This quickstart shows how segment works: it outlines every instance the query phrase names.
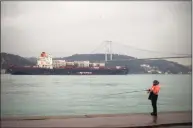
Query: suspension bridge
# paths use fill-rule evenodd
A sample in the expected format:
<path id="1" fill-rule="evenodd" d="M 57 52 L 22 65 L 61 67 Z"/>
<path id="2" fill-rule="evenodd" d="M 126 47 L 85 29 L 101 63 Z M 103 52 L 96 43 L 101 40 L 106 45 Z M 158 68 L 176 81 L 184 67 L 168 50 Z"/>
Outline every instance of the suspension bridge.
<path id="1" fill-rule="evenodd" d="M 105 56 L 104 61 L 107 62 L 111 61 L 115 61 L 119 60 L 120 61 L 137 60 L 154 59 L 171 59 L 188 58 L 192 58 L 192 55 L 190 54 L 182 54 L 170 52 L 156 51 L 144 49 L 142 49 L 128 45 L 123 44 L 111 41 L 104 41 L 97 47 L 92 51 L 91 52 L 90 54 L 94 54 L 98 53 L 105 54 Z M 132 58 L 126 59 L 119 59 L 113 58 L 113 55 L 119 55 L 132 56 Z"/>

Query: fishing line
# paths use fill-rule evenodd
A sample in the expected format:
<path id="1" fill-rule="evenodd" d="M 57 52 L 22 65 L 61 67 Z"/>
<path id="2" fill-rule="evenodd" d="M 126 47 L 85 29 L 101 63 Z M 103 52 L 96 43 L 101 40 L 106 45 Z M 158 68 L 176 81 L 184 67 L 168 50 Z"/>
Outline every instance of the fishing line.
<path id="1" fill-rule="evenodd" d="M 142 89 L 144 90 L 139 90 L 131 91 L 127 92 L 117 93 L 106 95 L 101 95 L 101 97 L 93 97 L 93 99 L 98 99 L 99 98 L 100 99 L 108 97 L 114 95 L 118 95 L 122 94 L 131 93 L 140 92 L 147 91 L 147 89 Z"/>
<path id="2" fill-rule="evenodd" d="M 138 92 L 147 91 L 147 89 L 142 89 L 144 90 L 139 90 L 126 92 L 118 93 L 113 94 L 109 94 L 108 96 L 113 95 L 118 95 L 127 93 L 131 93 Z"/>

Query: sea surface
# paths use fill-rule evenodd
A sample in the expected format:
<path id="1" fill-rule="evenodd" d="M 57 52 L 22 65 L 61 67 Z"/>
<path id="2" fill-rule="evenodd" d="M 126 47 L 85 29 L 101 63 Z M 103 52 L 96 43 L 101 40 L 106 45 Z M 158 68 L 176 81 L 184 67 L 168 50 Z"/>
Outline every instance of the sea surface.
<path id="1" fill-rule="evenodd" d="M 97 114 L 105 114 L 128 113 L 148 113 L 152 111 L 151 103 L 148 99 L 148 94 L 144 89 L 150 88 L 154 79 L 159 80 L 161 88 L 158 100 L 158 112 L 169 111 L 178 111 L 191 110 L 191 106 L 192 102 L 191 97 L 192 96 L 191 75 L 137 75 L 107 76 L 51 76 L 47 75 L 43 76 L 39 75 L 35 76 L 26 75 L 28 76 L 17 76 L 5 74 L 1 76 L 1 116 L 49 116 L 74 115 Z"/>

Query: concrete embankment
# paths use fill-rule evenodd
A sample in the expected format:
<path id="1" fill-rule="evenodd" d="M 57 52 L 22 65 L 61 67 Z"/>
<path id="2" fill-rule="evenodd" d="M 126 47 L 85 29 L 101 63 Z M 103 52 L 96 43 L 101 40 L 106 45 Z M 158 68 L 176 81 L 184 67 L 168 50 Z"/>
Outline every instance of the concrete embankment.
<path id="1" fill-rule="evenodd" d="M 12 117 L 6 118 L 1 117 L 1 127 L 93 127 L 91 128 L 102 127 L 120 128 L 133 127 L 161 127 L 182 126 L 191 126 L 192 124 L 192 113 L 191 111 L 188 111 L 184 112 L 165 112 L 159 113 L 157 117 L 154 117 L 149 114 L 109 114 L 93 115 L 73 116 L 50 116 L 42 117 L 44 116 L 34 117 Z"/>

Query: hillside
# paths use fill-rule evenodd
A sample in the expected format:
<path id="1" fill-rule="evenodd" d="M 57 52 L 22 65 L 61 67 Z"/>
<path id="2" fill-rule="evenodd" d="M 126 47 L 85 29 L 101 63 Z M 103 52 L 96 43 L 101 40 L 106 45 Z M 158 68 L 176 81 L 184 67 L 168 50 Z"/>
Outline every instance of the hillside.
<path id="1" fill-rule="evenodd" d="M 130 71 L 130 73 L 147 73 L 149 69 L 150 70 L 157 70 L 163 72 L 163 73 L 168 72 L 173 74 L 177 74 L 181 72 L 184 73 L 188 73 L 190 71 L 187 67 L 174 62 L 172 62 L 165 60 L 131 60 L 129 61 L 124 61 L 110 62 L 106 65 L 110 66 L 114 66 L 116 65 L 125 66 L 125 65 L 129 67 Z M 144 65 L 142 64 L 148 65 L 151 67 L 148 69 L 141 66 L 142 65 Z"/>
<path id="2" fill-rule="evenodd" d="M 190 71 L 190 69 L 185 66 L 182 65 L 175 62 L 164 60 L 137 60 L 121 61 L 121 59 L 135 59 L 134 57 L 123 55 L 114 54 L 113 57 L 113 59 L 118 60 L 116 61 L 106 63 L 107 66 L 117 66 L 117 65 L 121 66 L 125 66 L 129 67 L 130 71 L 130 73 L 147 73 L 147 72 L 141 65 L 145 64 L 148 65 L 154 69 L 158 70 L 162 72 L 169 72 L 175 74 L 182 72 L 182 73 L 186 73 Z M 54 58 L 57 59 L 63 59 L 69 61 L 84 61 L 88 60 L 92 62 L 99 62 L 104 61 L 105 55 L 103 54 L 76 54 L 71 56 L 62 58 Z"/>
<path id="3" fill-rule="evenodd" d="M 191 72 L 190 68 L 187 67 L 177 63 L 165 60 L 131 60 L 136 58 L 133 57 L 124 55 L 113 54 L 113 59 L 115 59 L 118 61 L 108 62 L 105 64 L 108 66 L 126 66 L 130 69 L 130 73 L 135 74 L 147 73 L 150 71 L 159 71 L 163 73 L 168 72 L 173 74 L 182 73 L 188 73 L 190 70 Z M 1 53 L 1 56 L 2 68 L 7 68 L 9 64 L 20 65 L 18 66 L 31 65 L 35 65 L 37 60 L 38 59 L 34 57 L 28 58 L 24 58 L 16 55 L 4 53 Z M 54 58 L 53 57 L 54 60 L 59 59 L 70 61 L 87 61 L 87 60 L 91 62 L 100 62 L 104 61 L 105 55 L 103 54 L 76 54 L 68 57 Z M 127 61 L 122 61 L 119 59 L 132 59 Z M 146 65 L 148 65 L 148 67 L 141 66 L 145 64 Z"/>
<path id="4" fill-rule="evenodd" d="M 12 64 L 13 65 L 23 66 L 28 65 L 33 65 L 36 63 L 31 62 L 25 58 L 24 58 L 20 56 L 6 53 L 1 53 L 1 69 L 7 69 L 8 67 L 8 66 Z"/>
<path id="5" fill-rule="evenodd" d="M 36 64 L 37 62 L 37 58 L 33 57 L 29 57 L 31 58 L 24 58 L 26 59 L 30 62 Z"/>
<path id="6" fill-rule="evenodd" d="M 105 54 L 77 54 L 67 57 L 57 57 L 52 59 L 55 60 L 59 60 L 74 61 L 83 61 L 98 62 L 103 62 L 105 58 Z M 123 55 L 114 54 L 113 57 L 113 59 L 119 60 L 122 59 L 134 59 L 134 57 L 127 56 Z M 25 58 L 31 62 L 36 63 L 37 59 L 38 58 L 33 57 L 27 58 Z M 109 55 L 108 58 L 109 60 Z"/>
<path id="7" fill-rule="evenodd" d="M 61 59 L 69 61 L 84 61 L 97 62 L 101 62 L 102 60 L 102 63 L 105 59 L 105 54 L 76 54 L 68 57 L 58 58 L 53 58 L 56 59 Z M 113 59 L 119 60 L 122 59 L 134 59 L 134 57 L 123 55 L 113 54 Z M 108 55 L 108 60 L 110 59 Z"/>

